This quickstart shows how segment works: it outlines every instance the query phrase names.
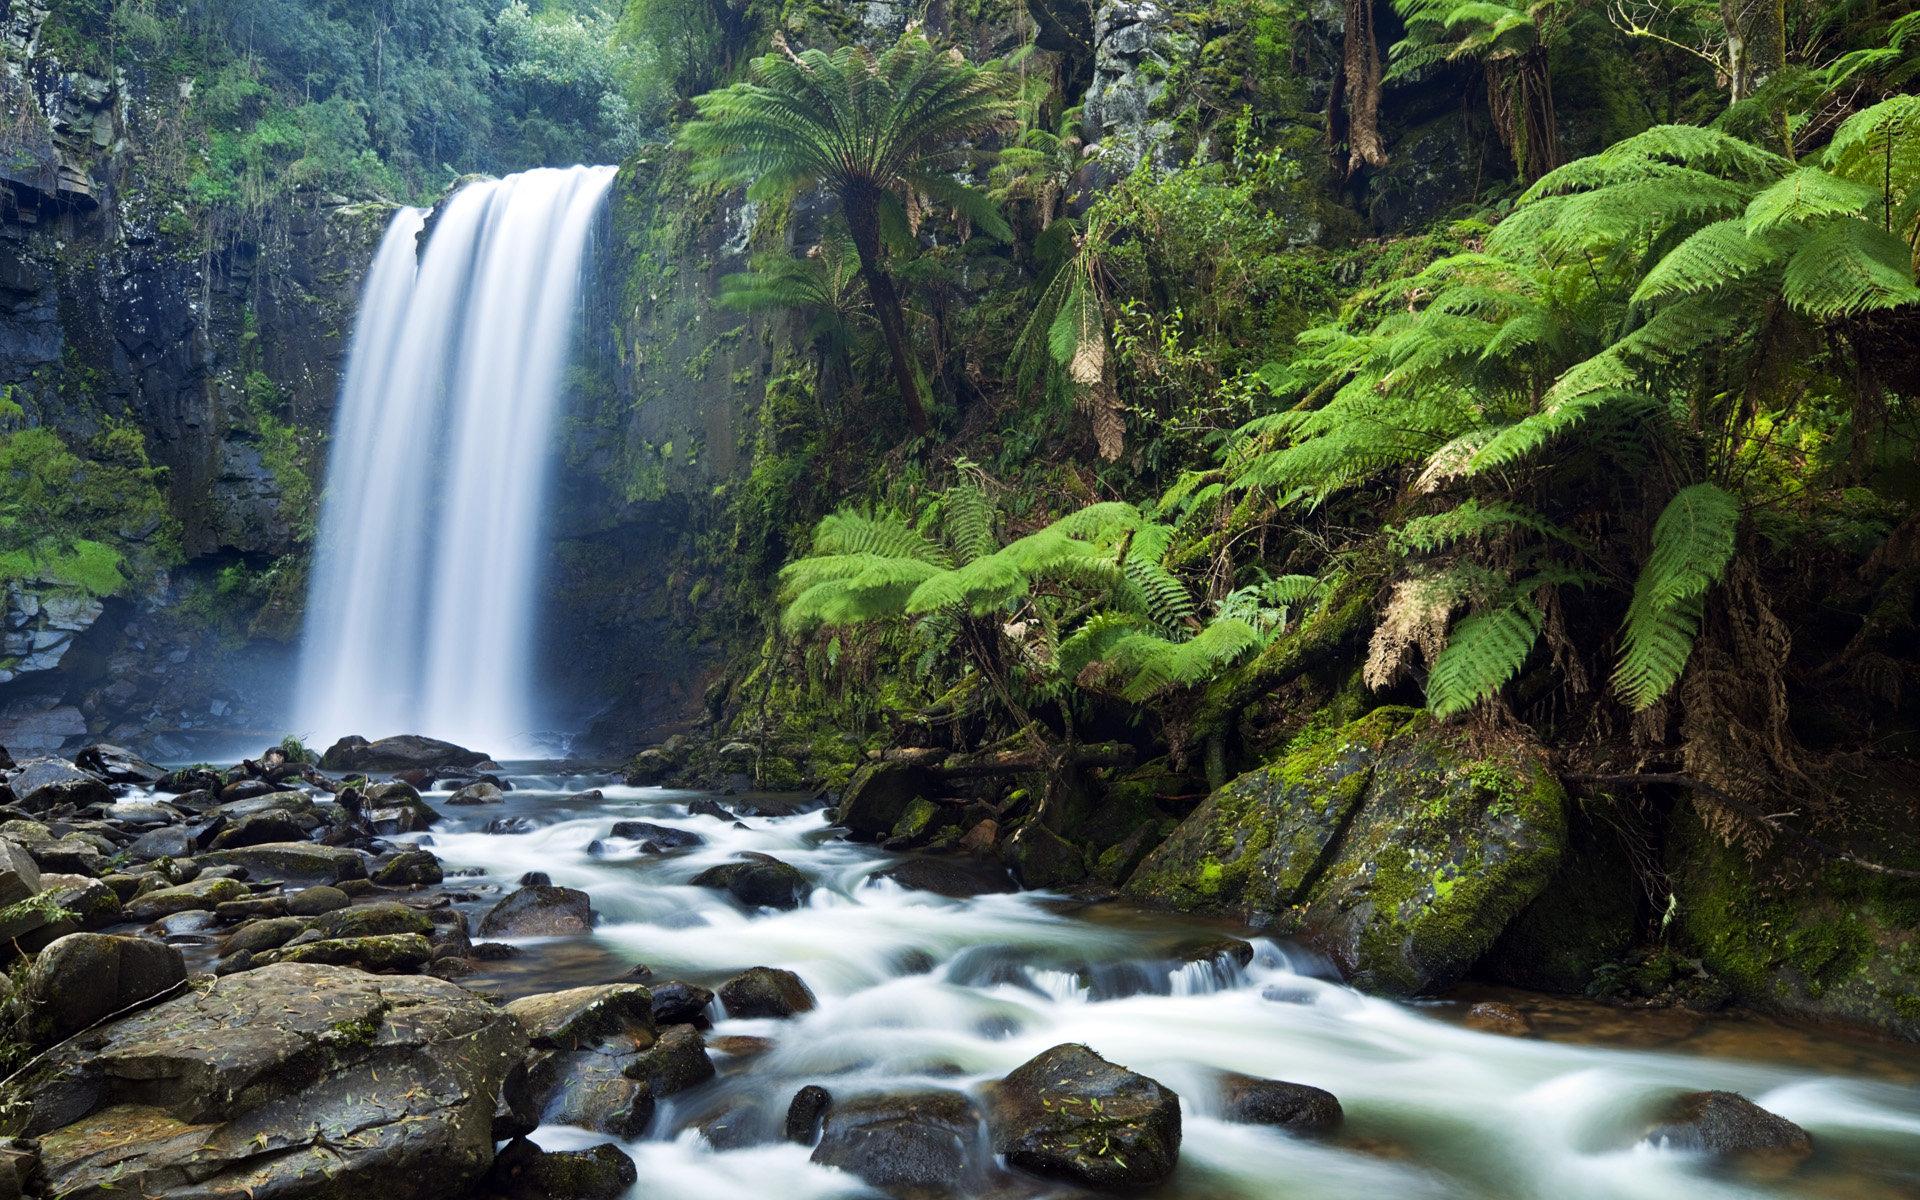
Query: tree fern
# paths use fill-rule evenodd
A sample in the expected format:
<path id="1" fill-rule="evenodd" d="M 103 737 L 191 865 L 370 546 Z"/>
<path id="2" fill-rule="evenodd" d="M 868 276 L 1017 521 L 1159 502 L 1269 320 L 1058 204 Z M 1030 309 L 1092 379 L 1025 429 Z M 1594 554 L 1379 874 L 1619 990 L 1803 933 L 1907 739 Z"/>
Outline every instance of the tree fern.
<path id="1" fill-rule="evenodd" d="M 1520 595 L 1498 608 L 1465 618 L 1450 631 L 1446 645 L 1432 665 L 1427 682 L 1427 706 L 1437 716 L 1445 719 L 1491 697 L 1518 673 L 1539 636 L 1543 614 L 1530 599 Z"/>
<path id="2" fill-rule="evenodd" d="M 1714 484 L 1700 483 L 1681 490 L 1669 503 L 1654 526 L 1652 551 L 1638 579 L 1624 628 L 1622 653 L 1614 677 L 1614 686 L 1637 712 L 1651 706 L 1670 690 L 1682 674 L 1697 632 L 1705 592 L 1721 578 L 1734 552 L 1740 507 L 1734 497 Z"/>
<path id="3" fill-rule="evenodd" d="M 1791 305 L 1812 317 L 1823 318 L 1847 316 L 1873 310 L 1920 304 L 1920 286 L 1916 286 L 1911 251 L 1907 244 L 1878 225 L 1857 216 L 1828 222 L 1808 237 L 1787 262 L 1782 278 L 1782 291 Z"/>
<path id="4" fill-rule="evenodd" d="M 1748 217 L 1743 215 L 1710 223 L 1697 230 L 1672 249 L 1642 278 L 1632 297 L 1635 303 L 1696 294 L 1743 282 L 1783 262 L 1785 246 L 1777 236 L 1754 236 L 1748 232 Z"/>
<path id="5" fill-rule="evenodd" d="M 1880 188 L 1846 179 L 1814 166 L 1802 166 L 1754 197 L 1745 208 L 1745 223 L 1748 234 L 1761 234 L 1787 224 L 1804 224 L 1817 218 L 1853 214 L 1880 204 L 1884 193 Z"/>

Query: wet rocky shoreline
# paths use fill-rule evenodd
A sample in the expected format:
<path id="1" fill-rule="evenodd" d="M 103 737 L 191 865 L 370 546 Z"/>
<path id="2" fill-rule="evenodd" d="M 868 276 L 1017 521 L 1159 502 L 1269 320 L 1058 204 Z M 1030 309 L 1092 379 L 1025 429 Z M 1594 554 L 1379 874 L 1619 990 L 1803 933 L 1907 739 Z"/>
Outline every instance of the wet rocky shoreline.
<path id="1" fill-rule="evenodd" d="M 8 963 L 5 1084 L 0 1084 L 0 1196 L 386 1196 L 613 1197 L 633 1188 L 640 1173 L 624 1146 L 646 1135 L 664 1110 L 724 1072 L 750 1078 L 768 1036 L 712 1033 L 714 1023 L 788 1022 L 816 1009 L 816 984 L 784 966 L 756 966 L 701 983 L 632 967 L 599 981 L 502 1000 L 487 989 L 498 966 L 539 966 L 543 945 L 594 931 L 596 896 L 531 870 L 501 889 L 445 866 L 431 847 L 451 811 L 486 837 L 526 833 L 533 818 L 507 810 L 513 778 L 482 754 L 422 738 L 341 741 L 316 766 L 277 748 L 229 769 L 163 770 L 116 746 L 92 746 L 69 759 L 0 760 L 0 930 Z M 776 1132 L 721 1112 L 698 1127 L 716 1149 L 782 1138 L 861 1185 L 898 1197 L 1133 1192 L 1166 1182 L 1180 1163 L 1183 1109 L 1312 1141 L 1341 1129 L 1342 1101 L 1326 1087 L 1232 1071 L 1211 1076 L 1202 1098 L 1066 1040 L 967 1092 L 927 1078 L 907 1087 L 795 1087 Z M 1726 1090 L 1677 1092 L 1638 1137 L 1755 1167 L 1789 1170 L 1814 1152 L 1808 1131 Z M 750 914 L 803 909 L 816 880 L 778 855 L 743 850 L 689 880 Z M 913 859 L 888 871 L 889 886 L 952 897 L 1012 890 L 996 867 Z M 606 833 L 644 858 L 687 852 L 703 835 L 660 820 L 622 820 Z M 1192 962 L 1235 972 L 1253 960 L 1250 942 L 1219 937 L 1178 951 Z M 689 796 L 684 813 L 743 829 L 762 817 Z M 554 1149 L 528 1137 L 556 1125 L 605 1136 L 603 1141 Z M 1508 1014 L 1490 1005 L 1478 1023 L 1497 1032 Z M 602 798 L 588 790 L 558 801 L 584 809 Z"/>

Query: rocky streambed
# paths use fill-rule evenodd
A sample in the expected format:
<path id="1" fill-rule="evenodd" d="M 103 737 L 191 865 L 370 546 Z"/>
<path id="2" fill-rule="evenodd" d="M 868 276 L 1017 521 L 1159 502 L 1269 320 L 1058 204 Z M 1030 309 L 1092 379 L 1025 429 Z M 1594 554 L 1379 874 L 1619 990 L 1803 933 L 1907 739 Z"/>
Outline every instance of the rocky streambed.
<path id="1" fill-rule="evenodd" d="M 700 795 L 513 768 L 419 738 L 335 747 L 324 771 L 268 755 L 231 770 L 161 770 L 113 747 L 0 767 L 0 930 L 8 959 L 0 1196 L 429 1197 L 1041 1196 L 1146 1191 L 1169 1197 L 1898 1197 L 1920 1192 L 1920 1058 L 1905 1044 L 1857 1041 L 1751 1018 L 1621 1010 L 1500 991 L 1412 1007 L 1351 991 L 1314 955 L 1228 927 L 1140 911 L 1108 896 L 1018 892 L 995 863 L 891 855 L 849 841 L 805 798 Z"/>

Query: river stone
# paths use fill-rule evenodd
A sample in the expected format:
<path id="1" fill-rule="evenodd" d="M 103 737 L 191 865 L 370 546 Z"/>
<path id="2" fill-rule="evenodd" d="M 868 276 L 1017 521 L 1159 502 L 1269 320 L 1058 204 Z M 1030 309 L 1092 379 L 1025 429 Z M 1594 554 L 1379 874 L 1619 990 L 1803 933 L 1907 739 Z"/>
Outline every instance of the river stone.
<path id="1" fill-rule="evenodd" d="M 727 1014 L 735 1018 L 785 1018 L 815 1008 L 815 997 L 798 975 L 789 970 L 756 966 L 728 980 L 719 989 L 719 997 Z"/>
<path id="2" fill-rule="evenodd" d="M 784 1135 L 789 1142 L 812 1146 L 819 1137 L 833 1101 L 832 1095 L 822 1086 L 809 1084 L 799 1089 L 790 1102 L 784 1125 Z"/>
<path id="3" fill-rule="evenodd" d="M 327 885 L 318 885 L 300 890 L 285 898 L 286 912 L 296 916 L 318 916 L 348 907 L 352 899 L 338 888 Z"/>
<path id="4" fill-rule="evenodd" d="M 444 875 L 440 860 L 429 851 L 416 849 L 403 852 L 377 867 L 372 876 L 373 882 L 388 887 L 438 884 L 443 880 Z"/>
<path id="5" fill-rule="evenodd" d="M 38 1137 L 50 1194 L 195 1198 L 253 1196 L 286 1200 L 432 1200 L 464 1193 L 478 1181 L 493 1158 L 492 1120 L 501 1083 L 525 1050 L 524 1035 L 511 1017 L 456 985 L 421 977 L 380 977 L 341 967 L 278 964 L 223 978 L 106 1026 L 84 1046 L 68 1042 L 0 1090 L 0 1102 L 17 1132 Z"/>
<path id="6" fill-rule="evenodd" d="M 353 849 L 302 842 L 268 844 L 202 854 L 196 859 L 203 867 L 229 865 L 242 866 L 256 878 L 335 884 L 348 880 L 364 879 L 367 874 L 366 857 Z"/>
<path id="7" fill-rule="evenodd" d="M 1792 1166 L 1812 1155 L 1813 1143 L 1806 1130 L 1735 1093 L 1723 1091 L 1701 1091 L 1679 1095 L 1669 1102 L 1643 1136 L 1652 1145 L 1725 1158 L 1736 1158 L 1776 1166 Z"/>
<path id="8" fill-rule="evenodd" d="M 10 840 L 0 839 L 0 909 L 10 906 L 37 894 L 43 886 L 39 866 L 22 846 Z"/>
<path id="9" fill-rule="evenodd" d="M 503 790 L 498 786 L 490 782 L 478 782 L 462 787 L 448 798 L 445 803 L 451 806 L 477 806 L 503 803 L 505 798 Z"/>
<path id="10" fill-rule="evenodd" d="M 112 803 L 112 791 L 104 780 L 64 760 L 50 757 L 27 759 L 7 781 L 19 807 L 31 812 L 41 812 L 62 805 L 82 807 L 99 803 Z"/>
<path id="11" fill-rule="evenodd" d="M 952 1196 L 969 1194 L 984 1172 L 981 1121 L 969 1097 L 955 1090 L 928 1090 L 859 1097 L 837 1103 L 826 1117 L 823 1132 L 810 1161 L 849 1172 L 869 1185 L 896 1196 Z"/>
<path id="12" fill-rule="evenodd" d="M 1221 1081 L 1224 1116 L 1230 1121 L 1283 1128 L 1295 1134 L 1316 1135 L 1328 1133 L 1339 1127 L 1344 1118 L 1342 1106 L 1332 1093 L 1312 1086 L 1229 1073 Z"/>
<path id="13" fill-rule="evenodd" d="M 652 1046 L 641 1052 L 622 1069 L 628 1079 L 645 1080 L 655 1098 L 662 1098 L 701 1084 L 715 1077 L 716 1070 L 708 1054 L 701 1033 L 691 1025 L 681 1024 L 663 1029 Z"/>
<path id="14" fill-rule="evenodd" d="M 320 825 L 318 819 L 308 815 L 277 809 L 244 815 L 231 822 L 212 839 L 211 848 L 217 851 L 279 843 L 299 842 Z"/>
<path id="15" fill-rule="evenodd" d="M 305 931 L 308 923 L 299 917 L 286 916 L 251 921 L 234 930 L 217 946 L 220 957 L 227 957 L 244 951 L 255 952 L 279 947 Z"/>
<path id="16" fill-rule="evenodd" d="M 583 987 L 526 997 L 509 1003 L 505 1010 L 521 1022 L 533 1047 L 544 1049 L 579 1049 L 622 1034 L 650 1043 L 653 1037 L 652 998 L 648 988 L 635 984 L 608 984 Z"/>
<path id="17" fill-rule="evenodd" d="M 710 1024 L 709 1009 L 715 994 L 706 988 L 676 980 L 662 983 L 652 988 L 652 1021 L 657 1028 L 677 1024 L 688 1024 L 703 1028 Z"/>
<path id="18" fill-rule="evenodd" d="M 644 821 L 633 820 L 616 822 L 609 833 L 611 837 L 641 841 L 661 850 L 678 849 L 701 845 L 706 841 L 700 834 Z"/>
<path id="19" fill-rule="evenodd" d="M 439 740 L 416 735 L 401 735 L 370 742 L 363 737 L 350 736 L 340 739 L 325 752 L 320 763 L 322 770 L 348 772 L 394 772 L 418 769 L 472 768 L 490 760 L 488 755 Z"/>
<path id="20" fill-rule="evenodd" d="M 77 768 L 101 777 L 112 783 L 122 783 L 151 787 L 165 777 L 166 773 L 125 748 L 105 743 L 99 743 L 82 749 L 75 756 L 74 763 Z"/>
<path id="21" fill-rule="evenodd" d="M 434 929 L 431 916 L 417 909 L 401 903 L 390 901 L 342 908 L 325 914 L 309 922 L 309 927 L 324 938 L 350 938 L 405 934 L 430 935 Z"/>
<path id="22" fill-rule="evenodd" d="M 427 831 L 440 819 L 440 815 L 422 799 L 414 788 L 402 781 L 369 786 L 363 794 L 365 816 L 377 835 L 386 836 Z"/>
<path id="23" fill-rule="evenodd" d="M 1136 897 L 1185 909 L 1226 913 L 1299 937 L 1332 958 L 1359 988 L 1396 995 L 1430 994 L 1456 984 L 1554 875 L 1566 846 L 1566 797 L 1537 744 L 1519 735 L 1472 735 L 1407 709 L 1385 708 L 1293 749 L 1279 761 L 1241 776 L 1212 794 L 1141 866 L 1126 886 Z"/>
<path id="24" fill-rule="evenodd" d="M 994 1148 L 1011 1165 L 1040 1176 L 1104 1191 L 1139 1190 L 1162 1182 L 1175 1170 L 1181 1138 L 1181 1115 L 1178 1097 L 1156 1081 L 1111 1063 L 1083 1045 L 1067 1044 L 1051 1048 L 1021 1066 L 992 1089 L 989 1119 Z"/>
<path id="25" fill-rule="evenodd" d="M 296 944 L 291 942 L 279 948 L 254 952 L 254 961 L 261 964 L 281 962 L 353 966 L 369 972 L 387 974 L 410 974 L 422 970 L 432 959 L 432 947 L 425 937 L 418 934 L 392 934 L 374 936 L 326 939 Z"/>
<path id="26" fill-rule="evenodd" d="M 29 967 L 15 999 L 20 1030 L 33 1045 L 46 1046 L 79 1032 L 105 1017 L 163 992 L 186 979 L 185 960 L 178 949 L 144 938 L 76 932 L 55 941 L 40 952 Z"/>
<path id="27" fill-rule="evenodd" d="M 126 906 L 126 916 L 135 921 L 152 921 L 177 913 L 195 910 L 210 910 L 222 902 L 239 899 L 248 895 L 248 888 L 237 880 L 215 878 L 201 880 L 145 893 Z"/>
<path id="28" fill-rule="evenodd" d="M 924 766 L 895 762 L 882 762 L 865 765 L 856 770 L 833 814 L 835 823 L 847 828 L 855 840 L 876 841 L 889 835 L 914 800 L 932 795 L 936 791 L 932 774 Z"/>
<path id="29" fill-rule="evenodd" d="M 1003 867 L 993 863 L 973 859 L 914 857 L 876 873 L 877 878 L 889 879 L 908 889 L 925 891 L 952 898 L 967 898 L 1015 891 L 1015 885 Z"/>
<path id="30" fill-rule="evenodd" d="M 498 1153 L 485 1181 L 485 1193 L 501 1200 L 611 1200 L 626 1193 L 639 1179 L 635 1163 L 616 1145 L 607 1143 L 583 1150 L 547 1151 L 523 1138 L 515 1138 Z"/>
<path id="31" fill-rule="evenodd" d="M 48 873 L 41 876 L 43 893 L 51 897 L 52 902 L 73 915 L 84 928 L 95 929 L 114 923 L 122 917 L 122 903 L 113 889 L 100 880 L 80 875 Z"/>
<path id="32" fill-rule="evenodd" d="M 156 781 L 153 790 L 169 794 L 180 795 L 200 791 L 217 792 L 223 784 L 218 772 L 206 767 L 188 767 L 169 772 Z"/>
<path id="33" fill-rule="evenodd" d="M 126 848 L 127 857 L 139 861 L 148 861 L 159 858 L 184 857 L 194 852 L 190 831 L 185 826 L 174 826 L 149 831 L 143 834 Z"/>
<path id="34" fill-rule="evenodd" d="M 804 873 L 788 864 L 765 855 L 756 855 L 747 861 L 722 864 L 709 868 L 695 876 L 690 882 L 694 886 L 725 890 L 743 905 L 756 908 L 796 909 L 812 891 L 812 883 Z"/>
<path id="35" fill-rule="evenodd" d="M 590 895 L 580 890 L 548 885 L 534 885 L 518 889 L 494 905 L 482 919 L 478 932 L 484 937 L 561 936 L 586 933 L 591 930 L 593 919 Z"/>

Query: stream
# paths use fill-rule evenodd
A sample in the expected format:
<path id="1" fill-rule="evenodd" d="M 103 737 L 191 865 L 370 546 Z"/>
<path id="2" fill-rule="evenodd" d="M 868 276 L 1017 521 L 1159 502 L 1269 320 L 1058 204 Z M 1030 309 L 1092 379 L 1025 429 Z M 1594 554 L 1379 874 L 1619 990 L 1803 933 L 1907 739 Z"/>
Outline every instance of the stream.
<path id="1" fill-rule="evenodd" d="M 793 811 L 734 796 L 713 798 L 742 814 L 738 823 L 687 811 L 696 794 L 625 786 L 602 777 L 516 774 L 505 804 L 456 809 L 429 795 L 445 819 L 421 839 L 445 862 L 452 887 L 476 916 L 530 871 L 591 894 L 599 921 L 590 937 L 520 940 L 520 953 L 462 982 L 505 998 L 612 980 L 645 963 L 655 982 L 678 978 L 708 986 L 761 964 L 795 970 L 818 997 L 817 1009 L 788 1020 L 716 1018 L 708 1040 L 719 1078 L 661 1102 L 646 1135 L 628 1146 L 649 1200 L 766 1196 L 786 1200 L 874 1194 L 851 1175 L 809 1163 L 809 1148 L 779 1140 L 788 1101 L 803 1084 L 820 1083 L 838 1098 L 901 1088 L 979 1088 L 1056 1043 L 1081 1042 L 1181 1095 L 1184 1135 L 1177 1174 L 1153 1195 L 1174 1198 L 1601 1200 L 1779 1197 L 1910 1198 L 1920 1193 L 1920 1059 L 1913 1047 L 1803 1029 L 1745 1014 L 1712 1017 L 1483 990 L 1528 1012 L 1535 1035 L 1517 1038 L 1466 1028 L 1464 998 L 1415 1006 L 1368 997 L 1341 985 L 1328 964 L 1292 945 L 1251 936 L 1257 955 L 1245 970 L 1226 957 L 1183 962 L 1182 947 L 1245 929 L 1037 892 L 953 899 L 879 877 L 902 857 L 841 840 L 823 810 Z M 1810 1131 L 1816 1155 L 1785 1178 L 1754 1177 L 1637 1140 L 1650 1109 L 1678 1090 L 1734 1090 Z M 1347 1120 L 1337 1136 L 1317 1141 L 1220 1119 L 1214 1077 L 1227 1070 L 1325 1087 L 1341 1099 Z M 795 911 L 746 911 L 723 893 L 687 885 L 696 873 L 748 851 L 770 854 L 806 872 L 816 889 Z M 608 836 L 613 822 L 632 818 L 695 832 L 705 844 L 663 854 Z M 983 1150 L 980 1177 L 961 1185 L 965 1195 L 1067 1195 L 1000 1170 Z M 593 1145 L 606 1135 L 546 1124 L 534 1139 L 552 1150 Z M 503 819 L 522 831 L 485 833 Z"/>

